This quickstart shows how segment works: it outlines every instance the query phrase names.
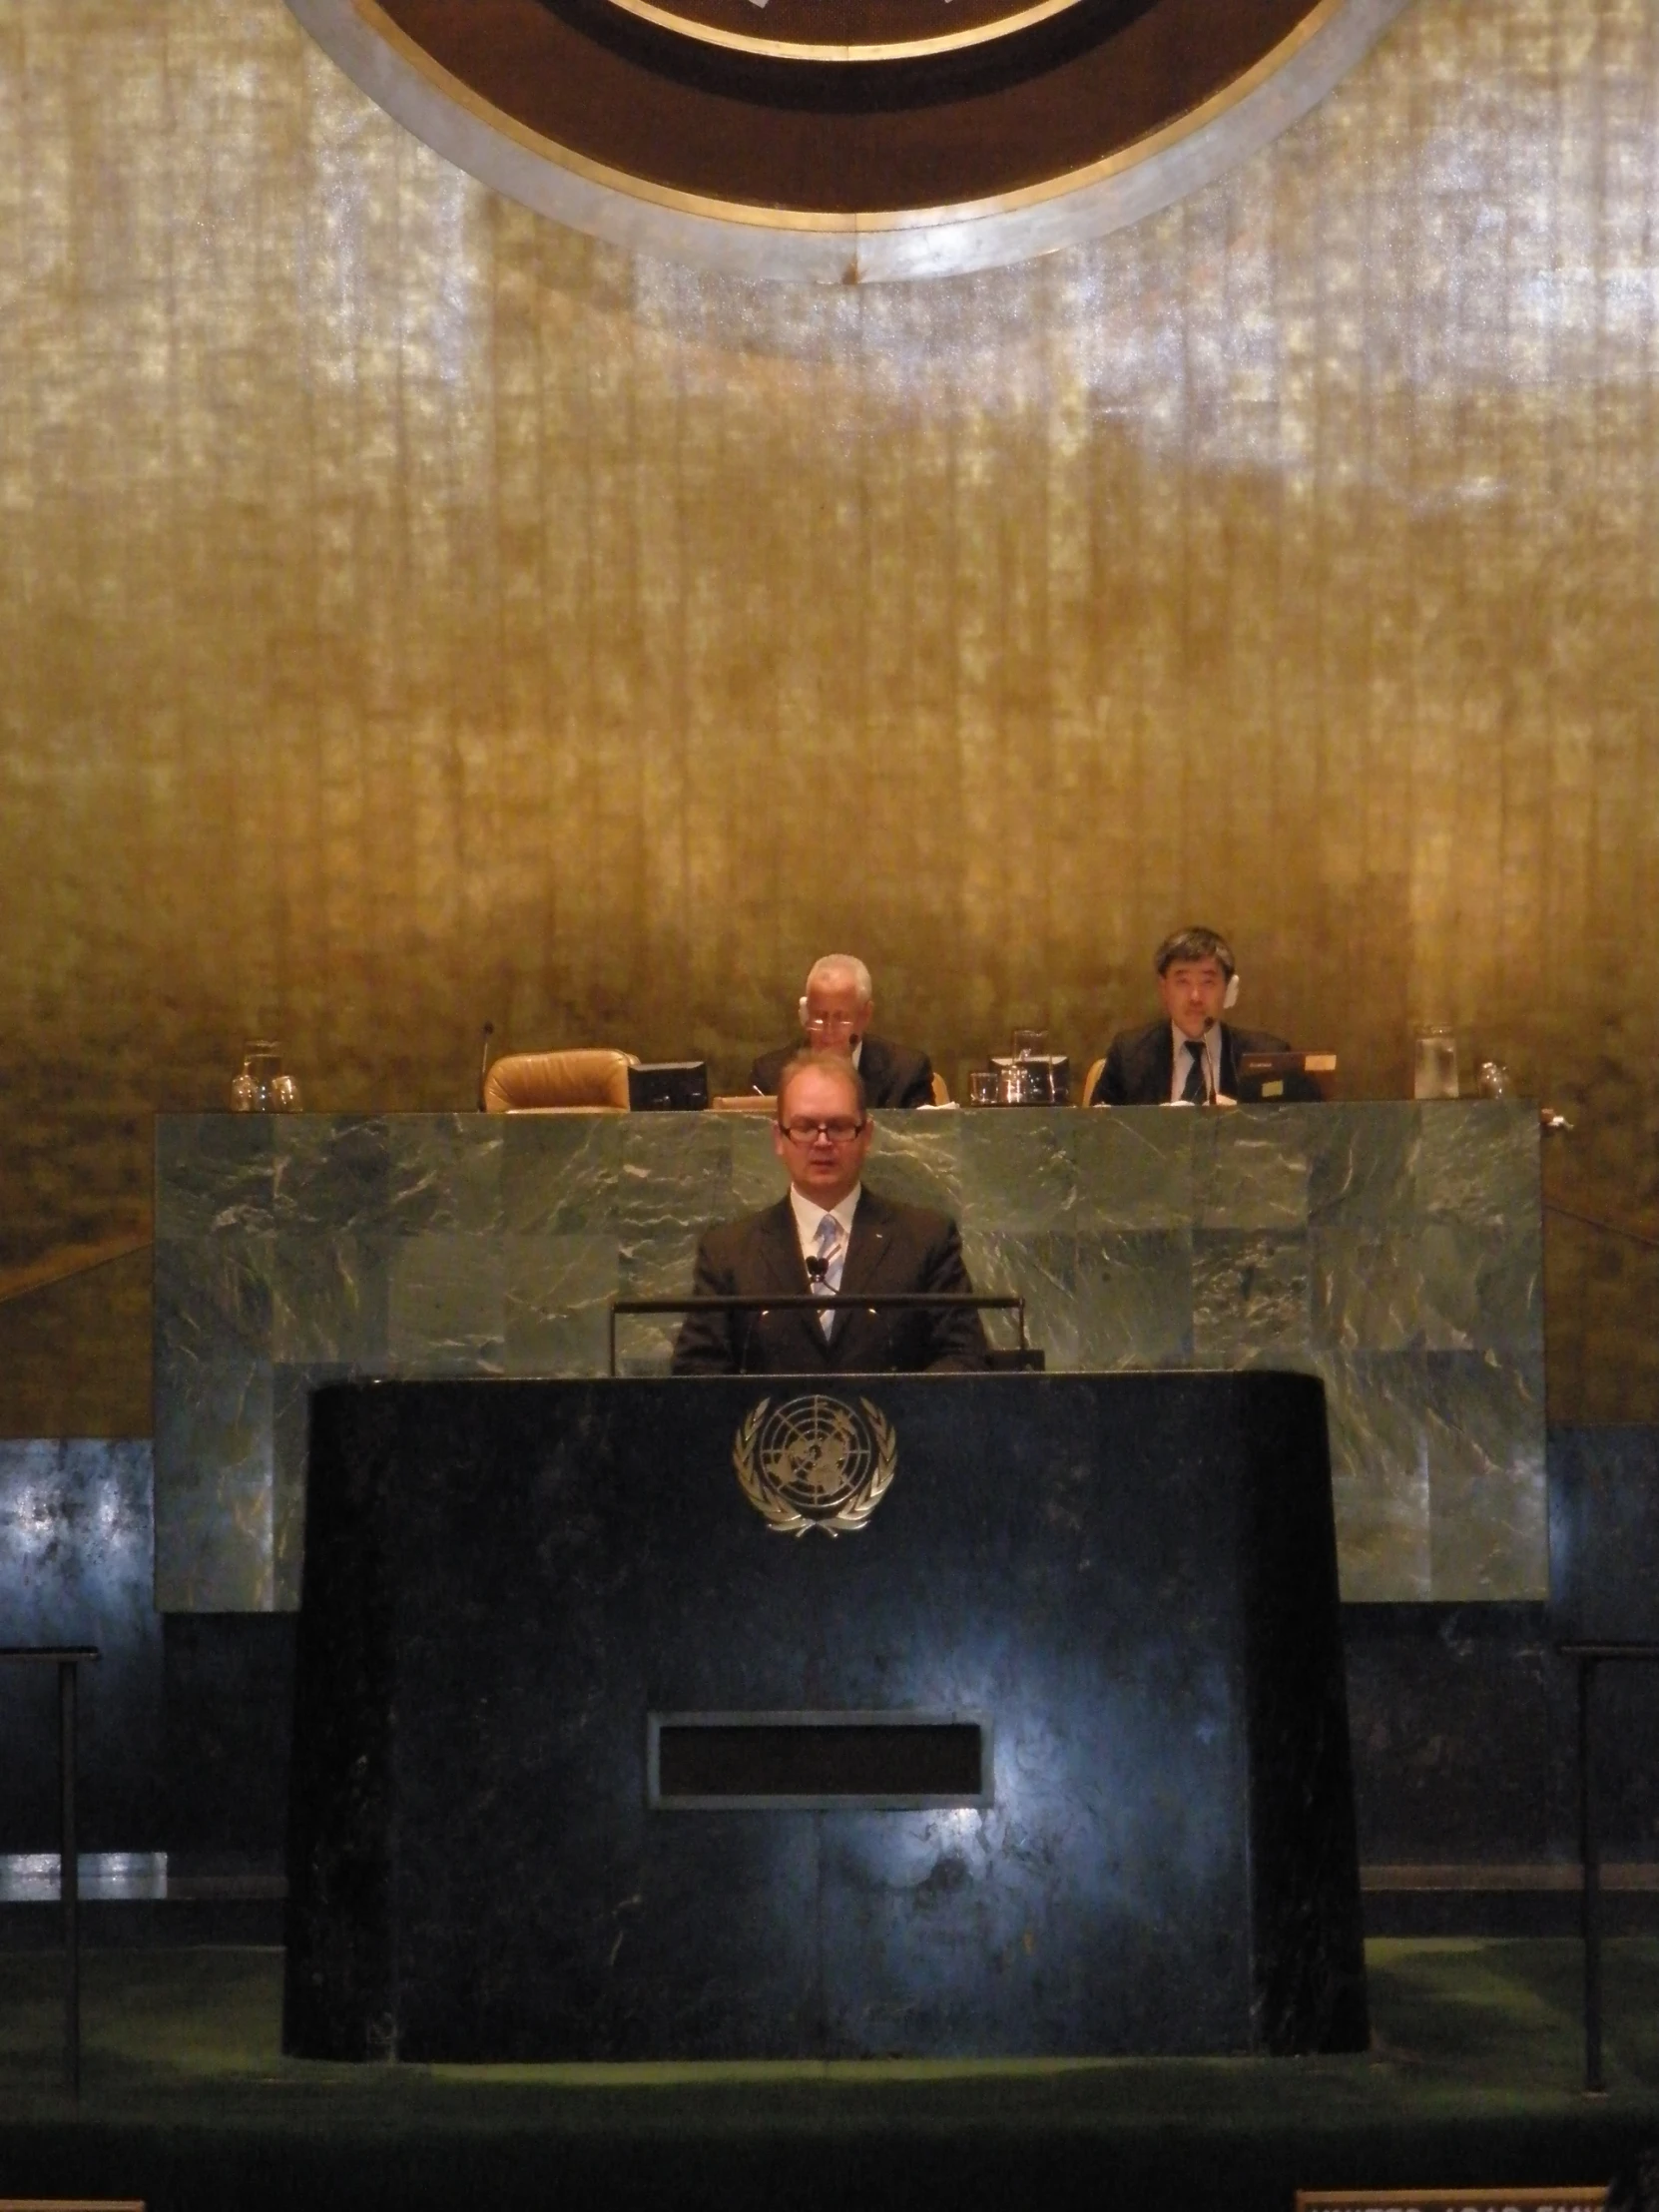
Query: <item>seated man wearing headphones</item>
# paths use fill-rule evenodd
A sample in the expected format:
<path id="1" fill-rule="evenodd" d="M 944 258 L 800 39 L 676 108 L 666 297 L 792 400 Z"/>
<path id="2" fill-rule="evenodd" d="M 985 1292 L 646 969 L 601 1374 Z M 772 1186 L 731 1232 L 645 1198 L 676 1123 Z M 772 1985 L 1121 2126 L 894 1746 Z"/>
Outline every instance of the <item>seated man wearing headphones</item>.
<path id="1" fill-rule="evenodd" d="M 1240 985 L 1235 960 L 1225 940 L 1213 929 L 1195 926 L 1174 932 L 1158 947 L 1154 962 L 1165 1018 L 1139 1029 L 1119 1033 L 1111 1040 L 1101 1077 L 1086 1104 L 1137 1105 L 1230 1101 L 1237 1096 L 1239 1056 L 1246 1053 L 1291 1051 L 1284 1039 L 1266 1032 L 1233 1028 L 1220 1019 L 1236 1002 Z"/>

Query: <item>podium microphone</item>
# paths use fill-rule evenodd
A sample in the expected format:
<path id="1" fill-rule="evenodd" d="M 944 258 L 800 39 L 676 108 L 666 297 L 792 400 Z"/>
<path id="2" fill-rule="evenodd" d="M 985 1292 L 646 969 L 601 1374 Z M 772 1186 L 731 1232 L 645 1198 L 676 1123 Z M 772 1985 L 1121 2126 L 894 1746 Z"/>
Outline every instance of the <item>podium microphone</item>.
<path id="1" fill-rule="evenodd" d="M 487 1020 L 482 1024 L 481 1037 L 481 1058 L 478 1077 L 477 1106 L 480 1112 L 485 1111 L 485 1084 L 490 1054 L 490 1041 L 494 1033 L 494 1021 Z"/>

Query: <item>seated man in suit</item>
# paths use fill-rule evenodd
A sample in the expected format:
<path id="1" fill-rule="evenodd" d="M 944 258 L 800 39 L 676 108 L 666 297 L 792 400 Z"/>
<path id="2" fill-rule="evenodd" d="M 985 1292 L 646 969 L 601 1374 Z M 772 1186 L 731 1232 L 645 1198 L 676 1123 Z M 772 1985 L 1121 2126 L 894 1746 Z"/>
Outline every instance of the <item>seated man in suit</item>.
<path id="1" fill-rule="evenodd" d="M 1165 1018 L 1138 1030 L 1117 1033 L 1111 1041 L 1101 1076 L 1087 1104 L 1134 1105 L 1186 1102 L 1201 1104 L 1232 1100 L 1237 1094 L 1239 1056 L 1245 1053 L 1290 1051 L 1287 1041 L 1266 1032 L 1233 1028 L 1220 1018 L 1236 1002 L 1239 981 L 1235 960 L 1225 940 L 1215 930 L 1194 926 L 1173 933 L 1159 946 L 1154 963 Z M 1319 1096 L 1316 1085 L 1294 1093 L 1288 1084 L 1286 1095 Z"/>
<path id="2" fill-rule="evenodd" d="M 848 954 L 831 954 L 820 958 L 810 970 L 798 1010 L 806 1042 L 764 1053 L 752 1065 L 751 1084 L 756 1093 L 775 1094 L 784 1065 L 802 1051 L 849 1056 L 861 1079 L 869 1107 L 913 1107 L 932 1103 L 932 1073 L 928 1057 L 867 1034 L 873 1010 L 871 978 L 863 962 Z"/>
<path id="3" fill-rule="evenodd" d="M 860 1183 L 871 1134 L 860 1077 L 845 1057 L 802 1054 L 782 1069 L 774 1145 L 791 1178 L 784 1200 L 760 1214 L 707 1230 L 697 1253 L 693 1290 L 695 1296 L 805 1296 L 812 1290 L 841 1294 L 971 1293 L 955 1225 L 940 1215 L 884 1200 Z M 975 1370 L 985 1365 L 985 1341 L 977 1312 L 970 1308 L 894 1308 L 689 1313 L 679 1334 L 672 1365 L 676 1375 L 755 1373 L 820 1374 Z"/>

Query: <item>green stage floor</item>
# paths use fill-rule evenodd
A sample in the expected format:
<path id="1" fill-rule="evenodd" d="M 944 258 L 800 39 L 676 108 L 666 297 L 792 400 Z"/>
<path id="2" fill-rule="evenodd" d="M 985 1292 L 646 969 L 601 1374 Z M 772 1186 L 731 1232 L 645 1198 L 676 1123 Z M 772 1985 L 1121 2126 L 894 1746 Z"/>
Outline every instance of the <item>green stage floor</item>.
<path id="1" fill-rule="evenodd" d="M 263 1948 L 93 1950 L 84 1960 L 84 2089 L 78 2112 L 58 2085 L 59 1983 L 52 1953 L 0 1954 L 0 2198 L 88 2193 L 143 2198 L 158 2212 L 276 2208 L 836 2204 L 854 2212 L 885 2204 L 1289 2207 L 1294 2188 L 1603 2182 L 1639 2142 L 1659 2137 L 1659 1939 L 1624 1938 L 1606 1949 L 1606 2098 L 1583 2096 L 1578 1946 L 1562 1940 L 1381 1940 L 1368 1947 L 1376 2047 L 1369 2056 L 1304 2060 L 1153 2060 L 465 2068 L 328 2066 L 282 2059 L 279 2050 L 280 1953 Z"/>

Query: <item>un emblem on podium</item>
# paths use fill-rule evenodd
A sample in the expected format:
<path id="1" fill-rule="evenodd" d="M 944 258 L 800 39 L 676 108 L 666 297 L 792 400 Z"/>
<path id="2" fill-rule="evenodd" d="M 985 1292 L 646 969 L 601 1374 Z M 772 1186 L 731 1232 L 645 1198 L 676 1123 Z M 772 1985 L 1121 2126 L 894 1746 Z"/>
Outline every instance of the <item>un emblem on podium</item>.
<path id="1" fill-rule="evenodd" d="M 793 1397 L 773 1407 L 771 1398 L 762 1398 L 742 1423 L 734 1443 L 734 1465 L 747 1498 L 774 1529 L 798 1535 L 816 1527 L 832 1536 L 864 1527 L 892 1480 L 896 1467 L 896 1441 L 890 1424 L 867 1398 L 855 1405 L 821 1393 Z"/>

